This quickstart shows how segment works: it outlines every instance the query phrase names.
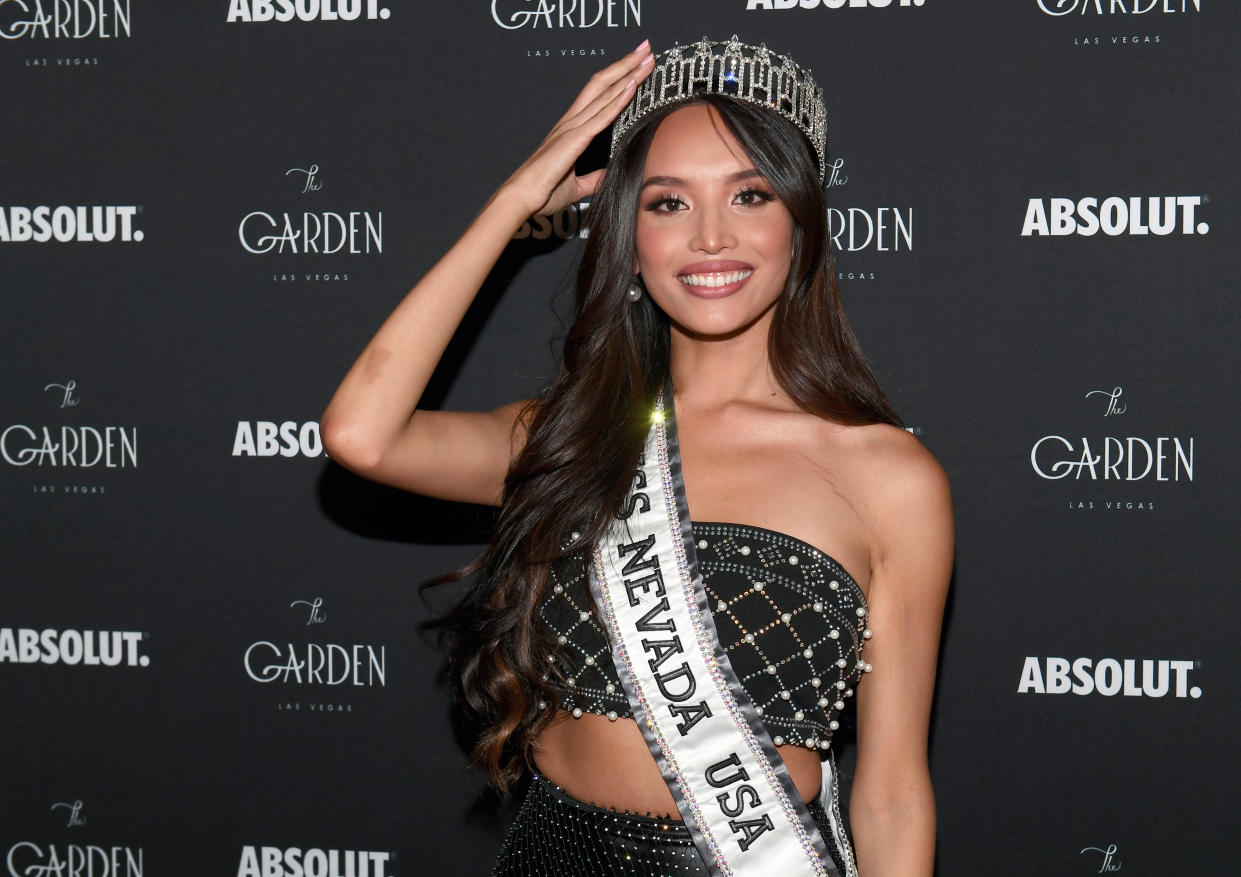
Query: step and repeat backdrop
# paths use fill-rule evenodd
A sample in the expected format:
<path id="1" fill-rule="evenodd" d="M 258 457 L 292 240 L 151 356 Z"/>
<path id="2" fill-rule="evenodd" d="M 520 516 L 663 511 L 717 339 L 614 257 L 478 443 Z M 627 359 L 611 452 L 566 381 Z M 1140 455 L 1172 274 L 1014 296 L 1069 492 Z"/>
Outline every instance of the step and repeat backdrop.
<path id="1" fill-rule="evenodd" d="M 1241 121 L 1241 4 L 1214 0 L 553 0 L 0 0 L 0 278 L 5 316 L 0 329 L 0 742 L 0 873 L 14 877 L 387 877 L 486 873 L 513 813 L 466 764 L 432 624 L 461 589 L 419 597 L 419 583 L 468 561 L 487 538 L 489 510 L 430 501 L 359 480 L 325 456 L 316 422 L 340 378 L 384 317 L 558 118 L 589 75 L 649 36 L 655 46 L 733 35 L 792 54 L 825 84 L 829 109 L 831 222 L 841 285 L 863 344 L 902 416 L 950 473 L 959 537 L 931 730 L 941 875 L 1234 874 L 1238 659 L 1238 356 L 1241 175 L 1233 153 Z M 426 405 L 482 410 L 536 393 L 552 372 L 590 207 L 584 202 L 519 229 L 437 372 Z M 839 756 L 848 771 L 854 746 L 842 730 Z"/>

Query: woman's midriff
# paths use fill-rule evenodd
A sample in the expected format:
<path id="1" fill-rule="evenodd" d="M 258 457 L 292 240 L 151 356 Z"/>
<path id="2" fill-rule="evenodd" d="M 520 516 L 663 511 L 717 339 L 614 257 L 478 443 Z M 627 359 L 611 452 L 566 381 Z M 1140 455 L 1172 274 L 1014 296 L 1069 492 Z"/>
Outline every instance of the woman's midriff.
<path id="1" fill-rule="evenodd" d="M 617 810 L 679 818 L 675 802 L 635 721 L 631 719 L 609 720 L 605 717 L 588 713 L 576 719 L 566 712 L 560 710 L 539 736 L 534 755 L 535 764 L 545 777 L 580 801 Z M 820 761 L 816 752 L 787 744 L 778 748 L 794 784 L 805 801 L 818 794 L 821 781 Z"/>

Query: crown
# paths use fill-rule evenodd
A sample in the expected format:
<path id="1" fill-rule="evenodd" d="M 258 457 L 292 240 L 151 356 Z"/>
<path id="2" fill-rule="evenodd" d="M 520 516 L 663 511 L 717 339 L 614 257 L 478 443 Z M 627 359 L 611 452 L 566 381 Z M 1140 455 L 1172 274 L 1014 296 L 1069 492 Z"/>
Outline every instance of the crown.
<path id="1" fill-rule="evenodd" d="M 812 143 L 818 158 L 820 183 L 824 179 L 826 163 L 826 112 L 822 89 L 816 84 L 810 71 L 799 67 L 789 57 L 769 51 L 763 43 L 756 47 L 743 44 L 735 34 L 728 42 L 713 42 L 704 37 L 694 45 L 677 45 L 660 54 L 650 75 L 638 85 L 635 95 L 614 122 L 611 151 L 612 156 L 625 133 L 639 120 L 654 110 L 704 94 L 717 94 L 767 107 L 793 123 Z"/>

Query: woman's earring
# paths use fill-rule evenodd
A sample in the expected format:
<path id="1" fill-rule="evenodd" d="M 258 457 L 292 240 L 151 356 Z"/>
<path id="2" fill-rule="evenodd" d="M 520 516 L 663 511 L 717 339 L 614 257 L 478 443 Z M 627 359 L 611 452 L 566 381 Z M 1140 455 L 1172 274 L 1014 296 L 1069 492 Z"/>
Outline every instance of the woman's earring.
<path id="1" fill-rule="evenodd" d="M 628 300 L 632 303 L 636 303 L 641 299 L 643 290 L 638 277 L 635 275 L 631 280 L 628 286 L 626 294 Z"/>

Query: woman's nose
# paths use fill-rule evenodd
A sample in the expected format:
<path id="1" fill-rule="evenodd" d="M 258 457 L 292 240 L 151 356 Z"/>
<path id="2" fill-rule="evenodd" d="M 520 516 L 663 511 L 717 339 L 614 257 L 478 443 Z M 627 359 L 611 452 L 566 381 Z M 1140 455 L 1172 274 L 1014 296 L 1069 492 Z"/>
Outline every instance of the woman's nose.
<path id="1" fill-rule="evenodd" d="M 732 219 L 727 210 L 716 207 L 699 207 L 694 218 L 695 223 L 690 243 L 691 249 L 708 253 L 717 253 L 736 246 L 736 233 L 733 227 Z"/>

